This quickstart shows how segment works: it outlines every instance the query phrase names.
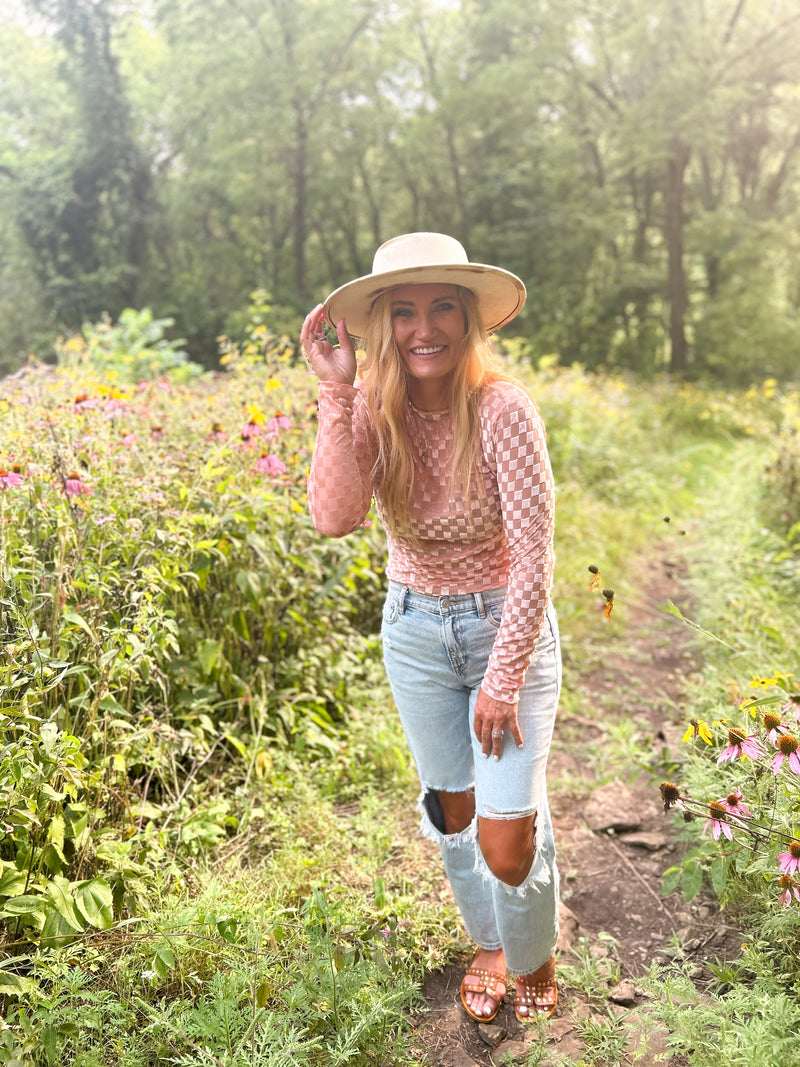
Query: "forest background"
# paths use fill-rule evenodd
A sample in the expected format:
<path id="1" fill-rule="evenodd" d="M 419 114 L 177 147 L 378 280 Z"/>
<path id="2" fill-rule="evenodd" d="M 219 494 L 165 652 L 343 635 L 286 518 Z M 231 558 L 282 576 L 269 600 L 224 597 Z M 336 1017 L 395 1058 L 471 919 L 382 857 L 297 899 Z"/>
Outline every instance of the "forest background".
<path id="1" fill-rule="evenodd" d="M 562 362 L 676 371 L 742 382 L 794 372 L 797 356 L 800 130 L 800 12 L 796 0 L 442 0 L 204 0 L 4 0 L 0 20 L 0 367 L 12 371 L 31 350 L 42 356 L 55 335 L 133 306 L 170 318 L 195 362 L 216 364 L 218 335 L 242 336 L 251 292 L 267 292 L 280 324 L 294 331 L 300 314 L 343 280 L 368 272 L 376 245 L 395 233 L 432 228 L 458 236 L 474 260 L 501 263 L 527 281 L 530 300 L 515 330 L 528 338 L 533 354 L 557 354 Z"/>

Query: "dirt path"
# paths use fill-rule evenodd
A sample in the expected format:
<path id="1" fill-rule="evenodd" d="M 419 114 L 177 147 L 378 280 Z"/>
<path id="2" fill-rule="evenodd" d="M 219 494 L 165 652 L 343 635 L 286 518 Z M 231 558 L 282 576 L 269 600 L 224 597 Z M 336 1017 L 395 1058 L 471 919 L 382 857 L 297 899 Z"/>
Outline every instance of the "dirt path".
<path id="1" fill-rule="evenodd" d="M 686 1061 L 669 1053 L 665 1035 L 646 1023 L 647 998 L 636 982 L 654 960 L 687 960 L 698 982 L 707 974 L 699 957 L 723 957 L 735 947 L 723 924 L 708 924 L 715 908 L 709 900 L 686 902 L 677 894 L 662 899 L 660 889 L 663 871 L 675 863 L 679 853 L 674 814 L 664 816 L 658 789 L 660 779 L 625 761 L 612 737 L 627 737 L 626 720 L 652 745 L 652 765 L 678 750 L 686 724 L 679 705 L 682 687 L 695 662 L 690 630 L 659 607 L 677 596 L 680 567 L 667 557 L 649 563 L 637 586 L 642 595 L 614 608 L 626 623 L 621 637 L 605 631 L 568 685 L 580 695 L 581 713 L 560 714 L 548 774 L 562 885 L 562 907 L 559 963 L 560 1007 L 541 1037 L 548 1043 L 541 1064 L 659 1063 L 677 1067 Z M 465 962 L 429 976 L 424 989 L 428 1007 L 416 1019 L 420 1063 L 444 1067 L 469 1067 L 525 1063 L 535 1032 L 516 1023 L 510 996 L 492 1026 L 479 1025 L 468 1019 L 456 1001 Z M 612 781 L 604 771 L 606 751 L 615 774 Z"/>

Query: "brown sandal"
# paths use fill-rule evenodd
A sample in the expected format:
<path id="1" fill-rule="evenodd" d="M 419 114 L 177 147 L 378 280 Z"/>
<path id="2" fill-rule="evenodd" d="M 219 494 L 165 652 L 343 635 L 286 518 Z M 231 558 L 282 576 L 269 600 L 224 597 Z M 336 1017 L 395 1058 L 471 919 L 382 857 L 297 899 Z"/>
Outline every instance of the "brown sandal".
<path id="1" fill-rule="evenodd" d="M 461 982 L 460 991 L 461 1002 L 467 1014 L 473 1019 L 479 1022 L 488 1023 L 494 1020 L 498 1013 L 505 994 L 500 995 L 498 985 L 506 989 L 506 975 L 500 972 L 477 967 L 470 966 Z M 495 1001 L 495 1010 L 489 1015 L 477 1015 L 467 1004 L 466 995 L 468 993 L 484 993 Z"/>
<path id="2" fill-rule="evenodd" d="M 519 1022 L 527 1022 L 539 1015 L 543 1015 L 549 1018 L 555 1011 L 558 1001 L 558 990 L 555 972 L 555 961 L 552 957 L 553 969 L 552 977 L 543 980 L 534 982 L 527 982 L 518 976 L 516 983 L 514 1000 L 515 1016 Z M 528 1009 L 525 1014 L 520 1014 L 519 1007 Z"/>

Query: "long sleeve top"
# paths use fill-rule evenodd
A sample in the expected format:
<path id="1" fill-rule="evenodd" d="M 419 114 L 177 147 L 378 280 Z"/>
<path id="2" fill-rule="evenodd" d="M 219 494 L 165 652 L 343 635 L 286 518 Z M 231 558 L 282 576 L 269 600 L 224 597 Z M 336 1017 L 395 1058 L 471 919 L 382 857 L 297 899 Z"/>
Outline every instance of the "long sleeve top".
<path id="1" fill-rule="evenodd" d="M 451 466 L 454 438 L 449 411 L 426 412 L 409 405 L 408 428 L 414 452 L 414 482 L 409 516 L 417 540 L 389 535 L 388 577 L 424 594 L 451 596 L 507 586 L 502 617 L 482 686 L 487 695 L 514 703 L 531 660 L 548 605 L 553 571 L 554 488 L 542 421 L 530 396 L 514 382 L 499 381 L 485 386 L 479 399 L 479 471 L 483 492 L 474 485 L 467 501 L 458 485 L 451 486 Z M 344 536 L 363 523 L 374 495 L 381 516 L 380 485 L 373 482 L 378 443 L 360 387 L 321 381 L 319 397 L 319 425 L 308 490 L 309 506 L 316 529 L 327 536 Z"/>

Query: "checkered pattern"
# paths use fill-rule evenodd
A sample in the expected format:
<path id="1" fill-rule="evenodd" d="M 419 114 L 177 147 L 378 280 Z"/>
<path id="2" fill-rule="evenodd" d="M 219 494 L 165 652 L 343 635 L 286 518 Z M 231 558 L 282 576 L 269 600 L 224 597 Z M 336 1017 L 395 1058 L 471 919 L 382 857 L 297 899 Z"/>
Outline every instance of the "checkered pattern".
<path id="1" fill-rule="evenodd" d="M 486 694 L 505 701 L 515 700 L 544 621 L 552 581 L 554 490 L 543 425 L 532 399 L 515 383 L 499 382 L 485 388 L 479 407 L 482 495 L 474 488 L 467 501 L 458 487 L 451 493 L 449 473 L 453 449 L 452 425 L 448 413 L 409 412 L 409 432 L 416 451 L 414 495 L 411 504 L 411 519 L 420 543 L 414 544 L 402 538 L 390 538 L 387 576 L 420 592 L 436 595 L 456 595 L 508 585 L 503 617 L 483 684 Z M 357 528 L 366 515 L 374 492 L 381 513 L 380 486 L 373 486 L 371 473 L 378 448 L 359 389 L 333 383 L 320 383 L 319 433 L 309 481 L 309 503 L 314 523 L 323 534 L 339 537 Z"/>

